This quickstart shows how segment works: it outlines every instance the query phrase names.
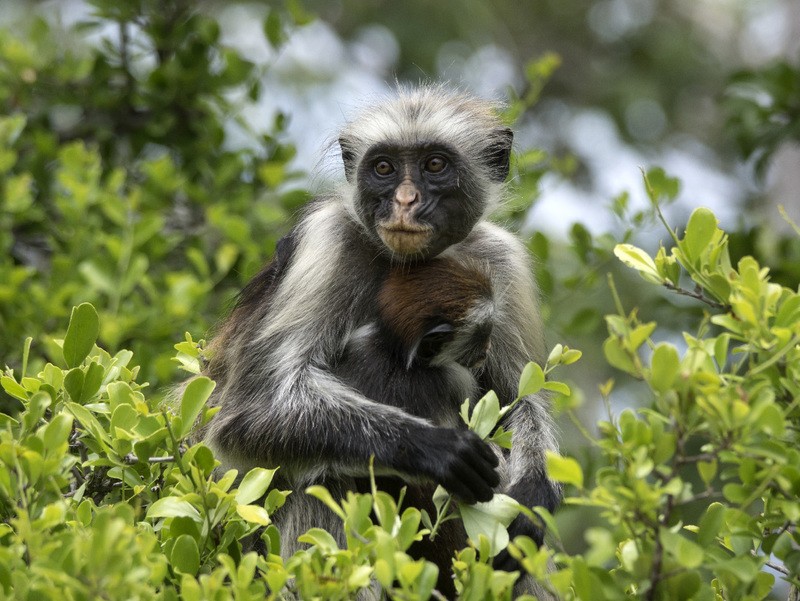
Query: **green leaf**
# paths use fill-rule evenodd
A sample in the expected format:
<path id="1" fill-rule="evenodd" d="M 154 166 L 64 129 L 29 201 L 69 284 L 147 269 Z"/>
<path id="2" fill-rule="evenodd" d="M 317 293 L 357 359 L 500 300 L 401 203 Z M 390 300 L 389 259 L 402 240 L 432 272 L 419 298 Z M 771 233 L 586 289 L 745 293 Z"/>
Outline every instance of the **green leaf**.
<path id="1" fill-rule="evenodd" d="M 305 492 L 321 501 L 338 516 L 343 520 L 344 520 L 346 516 L 342 508 L 333 498 L 329 491 L 324 486 L 316 485 L 307 488 Z"/>
<path id="2" fill-rule="evenodd" d="M 506 449 L 511 449 L 512 447 L 513 431 L 507 431 L 501 426 L 499 426 L 491 437 L 487 438 L 486 440 Z"/>
<path id="3" fill-rule="evenodd" d="M 735 504 L 739 504 L 743 503 L 748 499 L 749 493 L 747 488 L 739 484 L 733 483 L 724 484 L 722 491 L 725 498 Z"/>
<path id="4" fill-rule="evenodd" d="M 150 506 L 147 512 L 147 518 L 159 518 L 188 517 L 199 523 L 203 522 L 199 512 L 192 504 L 185 500 L 171 496 L 159 499 Z"/>
<path id="5" fill-rule="evenodd" d="M 102 384 L 105 374 L 105 370 L 103 366 L 95 362 L 91 362 L 85 370 L 81 393 L 79 402 L 84 405 L 97 394 Z"/>
<path id="6" fill-rule="evenodd" d="M 525 367 L 520 378 L 518 393 L 518 397 L 522 397 L 537 393 L 544 387 L 545 377 L 541 366 L 534 362 L 530 362 Z"/>
<path id="7" fill-rule="evenodd" d="M 704 552 L 700 546 L 677 533 L 672 532 L 666 529 L 661 529 L 660 536 L 663 545 L 666 550 L 674 559 L 678 564 L 688 569 L 695 569 L 703 564 Z"/>
<path id="8" fill-rule="evenodd" d="M 652 258 L 644 251 L 630 244 L 618 244 L 614 249 L 614 253 L 617 258 L 626 265 L 638 271 L 641 276 L 647 281 L 658 284 L 662 284 L 662 279 Z"/>
<path id="9" fill-rule="evenodd" d="M 271 483 L 277 469 L 268 469 L 256 467 L 250 470 L 244 477 L 238 488 L 235 498 L 236 502 L 241 505 L 247 505 L 262 497 Z"/>
<path id="10" fill-rule="evenodd" d="M 628 333 L 628 343 L 631 349 L 637 349 L 646 342 L 655 330 L 657 325 L 656 322 L 648 322 L 636 326 Z"/>
<path id="11" fill-rule="evenodd" d="M 281 544 L 280 532 L 275 525 L 269 525 L 264 530 L 261 537 L 264 542 L 268 544 L 268 551 L 273 554 L 280 555 Z"/>
<path id="12" fill-rule="evenodd" d="M 676 178 L 668 176 L 662 167 L 656 167 L 647 171 L 644 177 L 647 193 L 652 203 L 657 204 L 661 202 L 674 200 L 677 196 L 680 189 L 680 181 Z"/>
<path id="13" fill-rule="evenodd" d="M 385 589 L 389 589 L 394 581 L 395 573 L 392 569 L 392 567 L 387 560 L 380 558 L 375 560 L 374 565 L 374 571 L 375 577 L 379 584 Z"/>
<path id="14" fill-rule="evenodd" d="M 133 392 L 129 384 L 125 382 L 112 382 L 107 385 L 106 389 L 109 399 L 110 407 L 112 411 L 122 404 L 132 406 L 134 405 Z"/>
<path id="15" fill-rule="evenodd" d="M 391 495 L 381 491 L 377 491 L 373 497 L 374 509 L 379 524 L 388 531 L 392 531 L 398 518 L 397 507 L 395 502 Z"/>
<path id="16" fill-rule="evenodd" d="M 46 449 L 51 450 L 55 450 L 66 443 L 72 428 L 73 420 L 72 416 L 66 413 L 58 413 L 46 427 L 43 436 L 43 441 Z"/>
<path id="17" fill-rule="evenodd" d="M 571 396 L 571 391 L 570 387 L 566 384 L 562 382 L 556 381 L 549 381 L 544 384 L 543 388 L 550 391 L 556 392 L 562 395 L 567 396 Z"/>
<path id="18" fill-rule="evenodd" d="M 418 509 L 412 508 L 408 508 L 402 514 L 400 526 L 397 533 L 396 539 L 400 549 L 405 551 L 416 540 L 421 539 L 421 535 L 418 535 L 419 528 L 422 518 L 422 514 Z"/>
<path id="19" fill-rule="evenodd" d="M 546 363 L 549 365 L 553 365 L 558 364 L 561 360 L 565 348 L 561 344 L 557 344 L 551 351 L 547 359 Z"/>
<path id="20" fill-rule="evenodd" d="M 72 399 L 76 403 L 80 403 L 83 395 L 83 390 L 85 375 L 82 369 L 76 367 L 69 371 L 64 378 L 64 387 Z"/>
<path id="21" fill-rule="evenodd" d="M 469 416 L 470 404 L 470 400 L 466 398 L 462 404 L 461 403 L 460 410 L 460 416 L 463 422 L 468 426 L 470 422 Z"/>
<path id="22" fill-rule="evenodd" d="M 488 539 L 490 546 L 490 555 L 494 556 L 508 546 L 509 538 L 507 527 L 519 513 L 519 503 L 510 497 L 502 494 L 497 494 L 488 502 L 470 505 L 459 502 L 459 509 L 465 529 L 470 540 L 477 543 L 482 535 Z"/>
<path id="23" fill-rule="evenodd" d="M 684 239 L 680 242 L 680 247 L 686 255 L 688 259 L 692 262 L 700 258 L 702 254 L 708 247 L 717 229 L 717 220 L 715 216 L 709 209 L 703 208 L 699 208 L 694 210 L 687 224 Z"/>
<path id="24" fill-rule="evenodd" d="M 697 470 L 702 480 L 707 486 L 711 484 L 717 473 L 718 467 L 716 459 L 709 461 L 697 461 L 696 466 Z"/>
<path id="25" fill-rule="evenodd" d="M 273 48 L 277 48 L 283 42 L 284 36 L 283 28 L 280 15 L 276 9 L 270 10 L 270 11 L 264 24 L 264 29 L 265 35 L 270 44 Z"/>
<path id="26" fill-rule="evenodd" d="M 550 478 L 556 481 L 574 485 L 579 488 L 583 488 L 583 473 L 580 464 L 575 460 L 571 458 L 562 456 L 554 452 L 548 450 L 546 453 L 546 459 L 547 471 Z"/>
<path id="27" fill-rule="evenodd" d="M 638 376 L 638 370 L 629 352 L 625 349 L 620 340 L 616 337 L 610 337 L 603 343 L 603 349 L 606 359 L 611 366 L 626 372 L 634 376 Z"/>
<path id="28" fill-rule="evenodd" d="M 194 575 L 198 572 L 200 565 L 200 555 L 197 543 L 193 537 L 186 534 L 179 536 L 175 541 L 170 556 L 170 562 L 177 571 L 187 574 Z"/>
<path id="29" fill-rule="evenodd" d="M 726 333 L 720 335 L 715 339 L 714 346 L 714 357 L 720 369 L 724 369 L 727 362 L 728 352 L 730 341 L 730 335 Z"/>
<path id="30" fill-rule="evenodd" d="M 111 441 L 106 431 L 94 415 L 87 409 L 83 406 L 73 402 L 67 402 L 65 406 L 68 411 L 79 421 L 83 429 L 89 432 L 94 439 L 106 445 L 110 445 Z"/>
<path id="31" fill-rule="evenodd" d="M 335 540 L 331 534 L 319 528 L 312 528 L 297 539 L 301 542 L 311 544 L 316 546 L 326 553 L 333 553 L 339 550 Z"/>
<path id="32" fill-rule="evenodd" d="M 25 388 L 18 383 L 11 376 L 2 376 L 0 379 L 0 386 L 11 396 L 23 401 L 28 401 L 28 394 Z"/>
<path id="33" fill-rule="evenodd" d="M 197 418 L 216 385 L 213 381 L 204 376 L 200 376 L 193 379 L 187 386 L 182 396 L 180 406 L 181 430 L 177 434 L 180 439 L 188 435 L 194 425 Z"/>
<path id="34" fill-rule="evenodd" d="M 69 325 L 64 340 L 62 349 L 64 358 L 68 367 L 73 368 L 79 365 L 90 353 L 99 335 L 99 320 L 95 308 L 89 303 L 83 303 L 72 309 Z"/>
<path id="35" fill-rule="evenodd" d="M 700 546 L 707 547 L 715 542 L 717 537 L 721 535 L 721 530 L 725 522 L 726 507 L 720 503 L 716 502 L 710 505 L 703 516 L 699 521 L 697 533 L 697 541 Z"/>
<path id="36" fill-rule="evenodd" d="M 111 422 L 111 432 L 112 436 L 117 436 L 116 431 L 117 428 L 128 432 L 132 431 L 139 420 L 139 413 L 130 405 L 123 405 L 118 406 L 112 413 Z"/>
<path id="37" fill-rule="evenodd" d="M 650 386 L 657 392 L 664 393 L 672 387 L 680 368 L 680 360 L 677 349 L 673 345 L 665 343 L 660 343 L 654 350 L 651 363 Z"/>
<path id="38" fill-rule="evenodd" d="M 271 489 L 267 495 L 264 505 L 268 512 L 271 513 L 281 508 L 285 503 L 286 499 L 290 493 L 290 491 L 282 491 L 275 489 Z"/>
<path id="39" fill-rule="evenodd" d="M 263 526 L 268 526 L 271 522 L 267 511 L 262 507 L 255 505 L 243 505 L 239 504 L 236 508 L 238 515 L 248 522 L 257 524 Z"/>
<path id="40" fill-rule="evenodd" d="M 499 400 L 497 396 L 493 391 L 489 391 L 486 395 L 477 402 L 471 416 L 469 426 L 481 439 L 485 439 L 495 428 L 500 417 L 500 409 Z"/>

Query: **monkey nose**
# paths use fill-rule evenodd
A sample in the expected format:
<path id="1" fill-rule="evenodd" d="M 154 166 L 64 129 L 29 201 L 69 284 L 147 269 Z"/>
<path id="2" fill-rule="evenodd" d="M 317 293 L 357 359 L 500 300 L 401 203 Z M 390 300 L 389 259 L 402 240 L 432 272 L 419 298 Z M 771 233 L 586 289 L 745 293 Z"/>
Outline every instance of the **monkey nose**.
<path id="1" fill-rule="evenodd" d="M 405 208 L 409 207 L 414 204 L 419 200 L 419 193 L 415 185 L 409 182 L 404 182 L 399 185 L 395 192 L 394 198 L 396 203 Z"/>

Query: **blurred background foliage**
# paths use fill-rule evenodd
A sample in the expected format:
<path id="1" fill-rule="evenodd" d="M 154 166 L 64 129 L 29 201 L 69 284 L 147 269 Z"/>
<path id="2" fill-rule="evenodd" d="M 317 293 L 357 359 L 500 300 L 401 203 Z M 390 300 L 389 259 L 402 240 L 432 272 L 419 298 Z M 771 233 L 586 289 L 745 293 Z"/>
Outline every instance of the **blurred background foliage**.
<path id="1" fill-rule="evenodd" d="M 773 236 L 780 202 L 797 219 L 798 124 L 798 7 L 792 2 L 769 0 L 755 2 L 624 0 L 541 2 L 337 2 L 233 3 L 142 0 L 123 4 L 64 0 L 60 2 L 6 2 L 0 53 L 0 88 L 6 149 L 2 226 L 3 262 L 0 361 L 9 362 L 22 337 L 51 329 L 74 303 L 87 299 L 102 307 L 103 338 L 110 346 L 132 345 L 148 378 L 165 383 L 173 373 L 162 343 L 184 329 L 204 336 L 243 282 L 267 259 L 298 206 L 339 172 L 335 157 L 327 157 L 318 171 L 319 152 L 352 109 L 395 83 L 445 78 L 485 95 L 509 99 L 519 150 L 511 204 L 502 216 L 530 234 L 553 336 L 581 345 L 595 335 L 609 306 L 605 281 L 613 240 L 660 235 L 638 184 L 639 168 L 656 162 L 688 182 L 692 195 L 679 193 L 672 214 L 680 223 L 697 204 L 711 205 L 731 232 L 734 254 L 757 253 L 784 284 L 798 279 L 800 248 L 793 237 Z"/>
<path id="2" fill-rule="evenodd" d="M 695 206 L 711 206 L 729 232 L 732 259 L 749 254 L 771 267 L 773 280 L 795 289 L 800 278 L 800 242 L 777 208 L 800 222 L 800 5 L 791 0 L 597 0 L 387 2 L 289 0 L 280 3 L 171 0 L 4 1 L 0 21 L 0 364 L 19 369 L 23 339 L 33 335 L 31 366 L 61 357 L 46 333 L 60 334 L 72 306 L 89 300 L 100 312 L 100 346 L 133 349 L 144 380 L 163 390 L 178 377 L 171 348 L 188 330 L 196 339 L 208 336 L 238 291 L 265 261 L 303 203 L 341 174 L 334 151 L 326 144 L 353 108 L 400 83 L 446 78 L 477 93 L 506 99 L 518 138 L 511 200 L 498 218 L 529 236 L 552 338 L 584 350 L 580 376 L 588 422 L 597 411 L 597 383 L 619 378 L 615 402 L 633 405 L 649 398 L 640 385 L 626 380 L 602 361 L 603 315 L 615 311 L 606 276 L 613 272 L 627 309 L 646 306 L 647 318 L 669 326 L 660 335 L 672 339 L 704 310 L 695 302 L 665 295 L 619 266 L 612 253 L 615 243 L 633 241 L 653 253 L 665 235 L 640 184 L 640 168 L 658 164 L 681 179 L 665 212 L 672 223 L 682 224 Z M 567 446 L 577 437 L 563 424 Z M 0 406 L 16 402 L 3 395 Z"/>

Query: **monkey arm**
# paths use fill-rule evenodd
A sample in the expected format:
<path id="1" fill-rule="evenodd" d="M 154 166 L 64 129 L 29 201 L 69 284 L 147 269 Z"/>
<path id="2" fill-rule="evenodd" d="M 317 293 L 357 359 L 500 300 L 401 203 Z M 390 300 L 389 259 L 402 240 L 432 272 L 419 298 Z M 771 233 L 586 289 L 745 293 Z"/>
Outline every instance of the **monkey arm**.
<path id="1" fill-rule="evenodd" d="M 436 427 L 397 408 L 377 404 L 344 387 L 325 371 L 313 367 L 295 374 L 293 383 L 269 398 L 262 394 L 256 398 L 263 411 L 256 412 L 249 405 L 255 401 L 226 403 L 215 421 L 211 443 L 223 459 L 239 465 L 242 459 L 255 465 L 280 466 L 283 473 L 298 485 L 307 485 L 325 476 L 367 476 L 370 456 L 375 455 L 376 472 L 399 474 L 409 479 L 428 478 L 441 484 L 467 502 L 489 499 L 500 480 L 494 470 L 498 460 L 480 439 L 468 431 Z M 247 398 L 243 395 L 230 398 Z"/>

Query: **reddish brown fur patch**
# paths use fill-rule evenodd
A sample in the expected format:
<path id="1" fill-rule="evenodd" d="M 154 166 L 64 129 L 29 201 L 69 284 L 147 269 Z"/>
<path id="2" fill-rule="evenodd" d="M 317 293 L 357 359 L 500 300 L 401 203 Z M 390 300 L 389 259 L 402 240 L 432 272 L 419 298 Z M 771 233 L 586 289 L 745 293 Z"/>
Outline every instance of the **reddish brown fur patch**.
<path id="1" fill-rule="evenodd" d="M 392 332 L 402 340 L 404 344 L 410 346 L 420 339 L 431 319 L 447 320 L 457 327 L 461 325 L 468 312 L 481 299 L 491 300 L 492 296 L 490 281 L 484 270 L 466 266 L 452 259 L 438 258 L 412 267 L 396 267 L 391 271 L 379 293 L 379 304 L 382 317 Z"/>

